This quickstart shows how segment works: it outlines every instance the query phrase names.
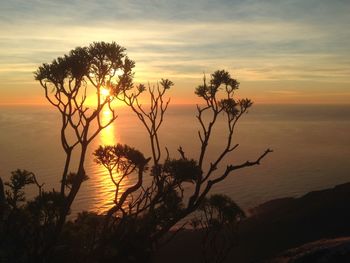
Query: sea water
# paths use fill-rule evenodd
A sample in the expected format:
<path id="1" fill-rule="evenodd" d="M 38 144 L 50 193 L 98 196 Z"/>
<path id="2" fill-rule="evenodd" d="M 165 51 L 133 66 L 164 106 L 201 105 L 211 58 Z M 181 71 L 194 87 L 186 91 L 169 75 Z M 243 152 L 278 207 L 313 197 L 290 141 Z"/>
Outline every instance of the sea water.
<path id="1" fill-rule="evenodd" d="M 299 196 L 313 190 L 322 189 L 350 181 L 350 105 L 255 105 L 241 119 L 236 128 L 233 143 L 240 146 L 225 158 L 214 176 L 219 176 L 228 164 L 239 164 L 249 160 L 254 162 L 268 147 L 274 151 L 264 158 L 259 165 L 233 172 L 222 182 L 213 188 L 213 193 L 223 193 L 228 195 L 246 210 L 270 199 L 291 196 Z M 4 181 L 8 180 L 10 172 L 18 168 L 33 171 L 46 190 L 59 189 L 59 183 L 63 168 L 65 155 L 60 142 L 60 114 L 48 106 L 0 106 L 0 175 Z M 150 156 L 150 145 L 146 130 L 132 112 L 126 108 L 117 108 L 118 118 L 114 123 L 100 133 L 91 144 L 87 156 L 85 165 L 89 180 L 84 182 L 72 208 L 72 214 L 85 210 L 91 210 L 102 213 L 113 204 L 114 194 L 114 186 L 105 169 L 94 162 L 92 153 L 98 146 L 120 143 L 129 145 L 143 152 L 146 157 Z M 182 147 L 187 157 L 197 159 L 199 154 L 200 144 L 198 133 L 200 127 L 196 118 L 196 107 L 192 105 L 170 105 L 159 132 L 163 157 L 166 158 L 166 146 L 171 158 L 179 158 L 178 147 Z M 209 144 L 205 167 L 219 155 L 227 139 L 227 130 L 223 115 L 220 115 Z M 35 188 L 27 188 L 29 198 L 35 194 Z M 124 188 L 133 183 L 133 177 L 124 182 Z M 192 185 L 188 184 L 185 189 L 190 190 Z M 145 178 L 145 183 L 149 182 L 150 178 Z"/>

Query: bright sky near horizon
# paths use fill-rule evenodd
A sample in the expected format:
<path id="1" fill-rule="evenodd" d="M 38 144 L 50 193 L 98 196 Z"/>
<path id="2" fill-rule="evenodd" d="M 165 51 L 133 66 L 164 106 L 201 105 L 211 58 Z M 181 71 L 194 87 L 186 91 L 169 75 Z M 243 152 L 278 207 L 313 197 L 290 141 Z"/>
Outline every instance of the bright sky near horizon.
<path id="1" fill-rule="evenodd" d="M 177 103 L 191 103 L 195 97 L 193 93 L 194 87 L 201 83 L 203 72 L 210 73 L 217 69 L 226 69 L 241 83 L 239 96 L 251 98 L 258 103 L 350 103 L 350 0 L 197 0 L 135 0 L 13 0 L 0 2 L 0 104 L 45 103 L 43 92 L 39 84 L 34 81 L 33 73 L 40 65 L 66 53 L 78 46 L 85 46 L 94 41 L 114 41 L 125 47 L 130 58 L 136 61 L 136 82 L 154 82 L 162 78 L 170 78 L 175 84 L 172 93 L 173 101 Z"/>

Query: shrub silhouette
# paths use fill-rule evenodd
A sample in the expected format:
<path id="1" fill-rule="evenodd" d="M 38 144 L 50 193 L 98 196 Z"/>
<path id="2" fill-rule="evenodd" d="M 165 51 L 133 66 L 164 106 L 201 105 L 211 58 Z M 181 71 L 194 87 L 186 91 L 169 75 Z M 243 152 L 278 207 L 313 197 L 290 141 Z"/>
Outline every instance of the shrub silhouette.
<path id="1" fill-rule="evenodd" d="M 246 217 L 244 211 L 232 200 L 228 196 L 221 194 L 214 194 L 205 199 L 199 209 L 199 213 L 191 220 L 191 225 L 196 229 L 200 228 L 203 232 L 202 243 L 202 250 L 203 262 L 224 262 L 232 248 L 238 243 L 237 231 L 239 223 Z"/>

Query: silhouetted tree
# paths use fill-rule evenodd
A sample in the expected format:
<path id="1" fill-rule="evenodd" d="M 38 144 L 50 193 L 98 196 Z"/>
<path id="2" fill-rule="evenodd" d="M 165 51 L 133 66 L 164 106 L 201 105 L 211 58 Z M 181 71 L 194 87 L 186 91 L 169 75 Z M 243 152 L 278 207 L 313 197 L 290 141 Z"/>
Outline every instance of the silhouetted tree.
<path id="1" fill-rule="evenodd" d="M 163 153 L 158 133 L 170 100 L 165 98 L 166 91 L 173 86 L 172 82 L 166 79 L 161 81 L 156 87 L 146 87 L 141 84 L 132 89 L 121 90 L 111 85 L 115 96 L 129 106 L 144 126 L 149 136 L 153 163 L 150 169 L 136 169 L 137 165 L 131 158 L 124 155 L 122 160 L 118 149 L 128 148 L 120 145 L 100 147 L 95 153 L 97 163 L 106 166 L 112 180 L 116 186 L 116 197 L 114 201 L 115 205 L 107 212 L 105 223 L 105 233 L 112 232 L 110 226 L 130 230 L 123 222 L 138 221 L 138 228 L 132 230 L 144 234 L 147 238 L 148 247 L 143 246 L 147 251 L 151 251 L 164 236 L 173 226 L 199 208 L 214 185 L 222 181 L 232 172 L 240 169 L 258 164 L 272 150 L 268 149 L 254 161 L 248 161 L 241 164 L 228 164 L 223 172 L 218 167 L 223 164 L 224 157 L 236 149 L 239 144 L 233 144 L 233 136 L 236 125 L 241 116 L 253 105 L 249 99 L 234 100 L 234 92 L 240 84 L 227 72 L 222 70 L 213 73 L 208 84 L 205 78 L 203 84 L 196 89 L 195 93 L 204 100 L 204 106 L 197 106 L 197 116 L 201 129 L 198 133 L 200 142 L 200 152 L 197 159 L 187 158 L 182 147 L 178 149 L 181 158 L 170 158 L 168 150 L 166 156 L 161 159 Z M 204 162 L 212 135 L 212 131 L 221 113 L 226 118 L 227 128 L 227 138 L 226 143 L 219 155 L 212 157 L 209 166 Z M 126 176 L 130 175 L 135 171 L 138 177 L 136 184 L 129 188 L 118 198 L 119 186 Z M 147 109 L 141 105 L 139 98 L 146 90 L 150 99 L 150 105 Z M 144 175 L 150 176 L 151 180 L 150 186 L 142 184 Z M 186 183 L 194 186 L 185 188 Z M 124 236 L 119 235 L 121 244 Z M 119 167 L 128 167 L 126 170 Z"/>
<path id="2" fill-rule="evenodd" d="M 47 99 L 59 112 L 61 116 L 61 140 L 62 146 L 66 154 L 66 158 L 62 175 L 60 191 L 61 197 L 65 200 L 60 213 L 57 228 L 57 234 L 61 231 L 67 215 L 81 185 L 88 177 L 85 172 L 84 164 L 88 147 L 91 142 L 99 133 L 103 129 L 112 123 L 117 117 L 111 106 L 113 99 L 111 96 L 103 96 L 100 89 L 107 88 L 114 79 L 115 87 L 121 89 L 129 89 L 132 84 L 132 70 L 134 66 L 134 62 L 127 57 L 125 53 L 125 49 L 115 43 L 96 42 L 87 47 L 79 47 L 73 50 L 67 55 L 58 58 L 49 64 L 44 64 L 35 72 L 35 79 L 39 81 L 44 90 Z M 101 120 L 101 114 L 104 109 L 110 110 L 112 116 L 108 122 L 103 124 Z M 78 168 L 74 171 L 72 167 L 72 155 L 75 150 L 78 157 Z M 94 100 L 87 105 L 87 94 L 94 95 Z"/>

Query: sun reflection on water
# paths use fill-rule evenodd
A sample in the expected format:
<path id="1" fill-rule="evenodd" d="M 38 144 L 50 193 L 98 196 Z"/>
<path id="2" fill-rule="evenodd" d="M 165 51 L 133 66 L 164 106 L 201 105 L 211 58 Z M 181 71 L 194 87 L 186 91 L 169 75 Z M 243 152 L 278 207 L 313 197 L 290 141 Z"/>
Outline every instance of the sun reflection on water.
<path id="1" fill-rule="evenodd" d="M 112 181 L 108 172 L 103 166 L 99 165 L 93 165 L 93 172 L 95 176 L 94 188 L 96 189 L 94 195 L 95 201 L 92 210 L 100 213 L 104 212 L 113 206 L 115 197 L 115 186 Z M 119 142 L 116 127 L 116 122 L 113 122 L 107 127 L 101 131 L 99 135 L 97 145 L 107 146 L 108 145 L 115 145 Z M 107 124 L 110 120 L 113 114 L 108 110 L 104 110 L 101 115 L 101 121 L 103 125 Z M 120 185 L 119 193 L 123 193 L 126 181 L 125 183 Z M 118 177 L 118 173 L 114 173 L 114 177 Z M 127 181 L 127 178 L 124 179 Z"/>

